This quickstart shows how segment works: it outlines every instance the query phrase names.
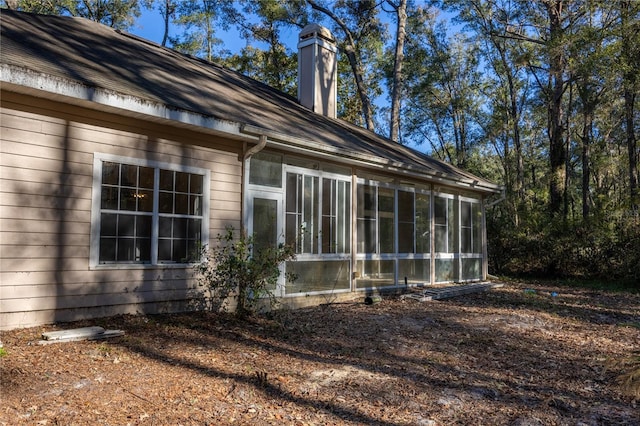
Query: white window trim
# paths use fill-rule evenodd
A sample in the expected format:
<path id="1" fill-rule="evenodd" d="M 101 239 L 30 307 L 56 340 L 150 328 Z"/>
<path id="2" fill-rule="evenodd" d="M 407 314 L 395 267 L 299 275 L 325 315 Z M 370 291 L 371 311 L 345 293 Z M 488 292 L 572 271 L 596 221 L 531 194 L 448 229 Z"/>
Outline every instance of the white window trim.
<path id="1" fill-rule="evenodd" d="M 283 196 L 283 210 L 286 202 L 286 179 L 287 173 L 299 174 L 305 176 L 318 177 L 318 192 L 319 202 L 317 206 L 314 206 L 314 210 L 318 217 L 318 232 L 322 233 L 322 208 L 323 190 L 322 179 L 331 179 L 348 183 L 352 186 L 351 177 L 321 170 L 311 169 L 287 164 L 283 164 L 283 184 L 282 188 Z M 322 243 L 319 237 L 317 244 L 317 253 L 300 253 L 296 255 L 297 259 L 304 260 L 335 260 L 351 258 L 351 253 L 322 253 Z M 353 235 L 353 224 L 350 222 L 348 231 L 349 235 Z M 349 194 L 351 209 L 353 208 L 352 190 Z M 283 214 L 286 223 L 286 211 Z"/>
<path id="2" fill-rule="evenodd" d="M 477 253 L 464 253 L 461 248 L 462 244 L 461 237 L 461 231 L 462 227 L 461 222 L 461 208 L 459 207 L 458 210 L 460 217 L 458 218 L 460 238 L 460 246 L 459 248 L 460 258 L 464 258 L 468 259 L 473 258 L 483 258 L 483 252 Z M 463 202 L 468 202 L 472 204 L 477 204 L 482 212 L 482 216 L 484 216 L 484 212 L 482 204 L 482 200 L 479 199 L 460 196 L 458 200 L 459 205 Z M 472 246 L 473 244 L 473 221 L 472 223 L 471 229 L 472 235 Z M 481 239 L 480 244 L 482 247 L 482 235 L 480 237 Z M 482 230 L 482 219 L 480 225 Z"/>
<path id="3" fill-rule="evenodd" d="M 398 239 L 398 191 L 409 192 L 414 193 L 414 210 L 413 215 L 415 227 L 415 214 L 416 210 L 415 199 L 416 194 L 428 195 L 430 202 L 430 223 L 433 219 L 432 206 L 434 194 L 430 189 L 417 188 L 410 186 L 386 182 L 381 182 L 365 178 L 356 178 L 357 186 L 362 185 L 372 186 L 378 188 L 386 188 L 394 190 L 394 247 L 395 253 L 362 253 L 356 252 L 356 258 L 359 260 L 363 259 L 370 260 L 374 260 L 394 258 L 401 259 L 430 259 L 432 249 L 427 253 L 398 253 L 399 244 Z M 376 247 L 379 243 L 379 236 L 376 230 Z M 376 208 L 376 223 L 378 220 L 378 211 Z M 455 197 L 451 194 L 445 194 L 451 198 Z M 414 236 L 414 251 L 415 249 L 415 234 Z M 353 239 L 357 238 L 356 234 Z"/>
<path id="4" fill-rule="evenodd" d="M 110 162 L 155 168 L 154 176 L 158 174 L 158 169 L 197 174 L 203 175 L 203 193 L 202 236 L 201 240 L 203 244 L 208 244 L 209 240 L 210 188 L 211 170 L 190 166 L 162 162 L 146 159 L 135 158 L 102 153 L 94 153 L 93 170 L 91 220 L 89 270 L 110 269 L 139 269 L 170 268 L 185 268 L 190 264 L 174 263 L 157 263 L 157 250 L 157 229 L 152 229 L 152 262 L 147 264 L 139 263 L 119 263 L 99 264 L 101 198 L 102 170 L 102 162 Z M 157 223 L 158 213 L 157 203 L 159 187 L 154 186 L 154 209 L 153 213 L 154 223 Z"/>

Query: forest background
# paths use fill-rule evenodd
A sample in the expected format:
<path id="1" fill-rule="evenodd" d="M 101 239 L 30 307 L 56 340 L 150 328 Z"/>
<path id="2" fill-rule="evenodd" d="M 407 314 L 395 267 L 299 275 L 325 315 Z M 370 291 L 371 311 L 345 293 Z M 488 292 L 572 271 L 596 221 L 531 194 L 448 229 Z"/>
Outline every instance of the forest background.
<path id="1" fill-rule="evenodd" d="M 320 23 L 331 30 L 339 46 L 338 116 L 343 119 L 410 146 L 504 186 L 504 195 L 487 203 L 488 242 L 491 274 L 596 280 L 608 286 L 640 288 L 640 201 L 637 136 L 640 132 L 640 0 L 360 0 L 5 0 L 2 7 L 48 14 L 80 16 L 132 33 L 141 33 L 141 18 L 159 34 L 156 43 L 220 64 L 295 96 L 297 89 L 297 34 L 307 23 Z"/>

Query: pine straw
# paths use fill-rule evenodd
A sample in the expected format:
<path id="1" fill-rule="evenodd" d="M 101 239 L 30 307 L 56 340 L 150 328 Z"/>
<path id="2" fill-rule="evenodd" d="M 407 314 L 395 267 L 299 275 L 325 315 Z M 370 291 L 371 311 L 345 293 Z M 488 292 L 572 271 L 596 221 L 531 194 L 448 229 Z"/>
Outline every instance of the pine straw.
<path id="1" fill-rule="evenodd" d="M 617 376 L 617 380 L 623 394 L 631 397 L 636 400 L 640 400 L 640 352 L 636 352 L 633 356 L 626 357 L 621 360 L 611 362 L 615 365 L 623 372 Z"/>
<path id="2" fill-rule="evenodd" d="M 637 425 L 640 413 L 637 403 L 638 357 L 625 364 L 640 346 L 640 328 L 628 324 L 638 324 L 639 294 L 607 293 L 512 282 L 502 289 L 435 302 L 419 302 L 388 297 L 375 306 L 357 302 L 284 312 L 241 322 L 228 315 L 207 313 L 148 316 L 129 316 L 4 332 L 0 338 L 8 355 L 0 358 L 0 424 L 204 425 L 209 424 L 274 425 L 532 425 L 577 424 Z M 43 346 L 35 344 L 42 332 L 89 325 L 125 330 L 125 336 L 104 341 L 63 343 Z M 635 391 L 627 394 L 629 383 Z"/>

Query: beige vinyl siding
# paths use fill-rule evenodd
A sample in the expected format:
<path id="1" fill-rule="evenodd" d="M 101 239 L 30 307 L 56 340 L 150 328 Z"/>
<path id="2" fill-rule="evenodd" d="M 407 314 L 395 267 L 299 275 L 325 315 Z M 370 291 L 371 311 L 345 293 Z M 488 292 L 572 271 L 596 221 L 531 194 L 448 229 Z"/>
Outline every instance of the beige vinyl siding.
<path id="1" fill-rule="evenodd" d="M 184 310 L 197 301 L 200 290 L 189 267 L 175 265 L 112 267 L 89 268 L 94 153 L 98 153 L 210 170 L 209 232 L 210 242 L 228 226 L 241 227 L 241 164 L 238 158 L 241 143 L 191 131 L 71 106 L 3 91 L 0 116 L 0 329 L 6 329 L 124 313 Z"/>

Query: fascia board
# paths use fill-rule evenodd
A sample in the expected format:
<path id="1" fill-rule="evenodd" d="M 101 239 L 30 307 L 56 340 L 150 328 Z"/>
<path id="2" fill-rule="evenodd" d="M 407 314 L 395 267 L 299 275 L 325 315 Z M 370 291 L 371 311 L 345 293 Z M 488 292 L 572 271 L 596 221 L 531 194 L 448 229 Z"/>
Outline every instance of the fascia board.
<path id="1" fill-rule="evenodd" d="M 219 135 L 230 136 L 235 139 L 239 139 L 257 142 L 257 138 L 240 132 L 241 123 L 219 119 L 183 109 L 173 108 L 159 102 L 96 87 L 91 87 L 73 80 L 56 77 L 31 70 L 6 64 L 0 64 L 0 81 L 4 90 L 55 100 L 62 100 L 68 103 L 103 111 L 122 115 L 123 111 L 128 113 L 139 114 L 146 118 L 151 117 L 175 125 L 179 123 L 187 127 L 195 127 L 201 131 L 205 129 Z"/>

